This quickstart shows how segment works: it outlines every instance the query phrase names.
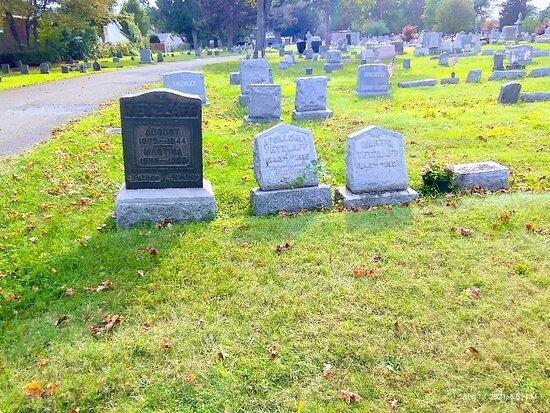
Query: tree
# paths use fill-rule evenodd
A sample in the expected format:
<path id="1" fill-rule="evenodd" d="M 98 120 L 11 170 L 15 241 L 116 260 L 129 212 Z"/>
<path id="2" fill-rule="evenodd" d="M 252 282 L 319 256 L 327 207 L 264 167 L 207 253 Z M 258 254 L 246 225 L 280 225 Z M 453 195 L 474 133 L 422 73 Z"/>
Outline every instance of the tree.
<path id="1" fill-rule="evenodd" d="M 436 14 L 441 0 L 426 0 L 424 10 L 422 17 L 423 26 L 425 30 L 434 30 L 437 23 Z"/>
<path id="2" fill-rule="evenodd" d="M 437 27 L 440 30 L 447 33 L 456 33 L 462 31 L 467 31 L 473 29 L 474 25 L 475 15 L 472 4 L 467 0 L 443 0 L 437 9 L 436 14 Z"/>
<path id="3" fill-rule="evenodd" d="M 514 24 L 518 18 L 519 13 L 522 13 L 525 18 L 527 11 L 527 0 L 505 0 L 501 5 L 500 16 L 499 20 L 501 27 Z"/>
<path id="4" fill-rule="evenodd" d="M 256 22 L 256 41 L 254 53 L 254 58 L 264 57 L 265 53 L 265 48 L 267 28 L 267 23 L 269 12 L 271 5 L 271 0 L 256 0 L 256 15 L 257 13 Z"/>
<path id="5" fill-rule="evenodd" d="M 133 19 L 136 25 L 137 25 L 142 36 L 146 36 L 150 29 L 150 20 L 148 15 L 145 9 L 138 0 L 126 0 L 123 4 L 121 9 L 121 13 L 125 13 L 133 16 Z"/>
<path id="6" fill-rule="evenodd" d="M 33 41 L 38 42 L 38 32 L 40 20 L 50 7 L 57 3 L 57 0 L 4 0 L 0 5 L 0 11 L 6 20 L 11 34 L 18 44 L 30 48 Z M 25 29 L 26 39 L 21 39 L 16 28 L 17 23 L 14 16 L 22 16 Z M 31 41 L 31 33 L 33 38 Z"/>
<path id="7" fill-rule="evenodd" d="M 476 18 L 479 21 L 486 19 L 489 15 L 490 10 L 491 6 L 491 0 L 472 0 L 472 3 L 474 11 Z"/>

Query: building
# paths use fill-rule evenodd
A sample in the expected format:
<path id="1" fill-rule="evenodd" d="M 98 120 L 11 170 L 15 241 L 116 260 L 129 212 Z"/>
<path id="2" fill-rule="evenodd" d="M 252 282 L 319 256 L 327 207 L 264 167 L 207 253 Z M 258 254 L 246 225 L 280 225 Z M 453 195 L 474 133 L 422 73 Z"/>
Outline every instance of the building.
<path id="1" fill-rule="evenodd" d="M 160 39 L 160 43 L 155 45 L 154 50 L 161 52 L 171 52 L 175 50 L 179 47 L 184 44 L 183 40 L 179 35 L 168 33 L 157 33 L 156 36 Z"/>
<path id="2" fill-rule="evenodd" d="M 103 43 L 109 43 L 114 45 L 125 42 L 130 42 L 129 38 L 124 33 L 121 24 L 116 20 L 114 20 L 109 23 L 103 27 L 103 32 L 102 39 Z"/>

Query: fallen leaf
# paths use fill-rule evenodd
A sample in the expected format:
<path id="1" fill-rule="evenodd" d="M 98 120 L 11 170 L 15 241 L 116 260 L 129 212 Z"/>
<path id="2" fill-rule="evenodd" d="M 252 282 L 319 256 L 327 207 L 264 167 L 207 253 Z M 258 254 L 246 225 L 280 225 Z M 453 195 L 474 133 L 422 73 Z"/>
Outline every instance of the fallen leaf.
<path id="1" fill-rule="evenodd" d="M 481 293 L 480 289 L 474 286 L 471 287 L 466 290 L 467 295 L 471 298 L 474 299 L 475 299 L 479 298 Z"/>
<path id="2" fill-rule="evenodd" d="M 286 251 L 291 248 L 292 248 L 293 244 L 292 243 L 287 241 L 287 242 L 284 243 L 277 246 L 276 249 L 276 253 L 279 254 Z"/>
<path id="3" fill-rule="evenodd" d="M 63 315 L 57 319 L 54 323 L 55 326 L 58 326 L 69 318 L 68 315 Z"/>
<path id="4" fill-rule="evenodd" d="M 112 282 L 108 280 L 104 281 L 100 284 L 100 285 L 95 288 L 96 292 L 101 292 L 110 289 L 112 286 Z"/>
<path id="5" fill-rule="evenodd" d="M 324 365 L 323 372 L 322 371 L 323 376 L 325 379 L 329 379 L 333 377 L 334 374 L 333 367 L 332 365 L 327 363 L 327 364 Z"/>
<path id="6" fill-rule="evenodd" d="M 478 350 L 475 347 L 471 346 L 466 349 L 466 354 L 471 357 L 476 357 L 480 354 Z"/>
<path id="7" fill-rule="evenodd" d="M 153 257 L 154 256 L 158 255 L 158 251 L 157 250 L 153 245 L 149 245 L 146 249 L 146 251 L 150 253 Z"/>
<path id="8" fill-rule="evenodd" d="M 340 398 L 349 404 L 361 401 L 362 399 L 360 395 L 359 394 L 344 390 L 341 390 L 340 394 Z"/>
<path id="9" fill-rule="evenodd" d="M 120 323 L 122 319 L 120 315 L 116 314 L 110 314 L 105 317 L 100 324 L 91 327 L 90 330 L 93 336 L 98 337 L 104 333 L 110 332 L 114 327 Z"/>
<path id="10" fill-rule="evenodd" d="M 169 349 L 172 348 L 172 343 L 170 339 L 166 337 L 161 339 L 159 345 L 160 343 L 161 348 L 165 349 Z"/>
<path id="11" fill-rule="evenodd" d="M 41 358 L 43 359 L 39 359 L 36 364 L 37 366 L 37 367 L 41 368 L 45 366 L 49 363 L 49 360 L 45 358 Z"/>
<path id="12" fill-rule="evenodd" d="M 196 382 L 196 376 L 193 374 L 188 374 L 190 375 L 186 375 L 184 379 L 186 383 L 192 384 Z"/>
<path id="13" fill-rule="evenodd" d="M 358 268 L 353 271 L 353 275 L 357 278 L 361 278 L 362 277 L 367 276 L 370 278 L 378 278 L 380 274 L 380 269 L 379 269 L 375 267 L 370 269 L 362 268 Z"/>
<path id="14" fill-rule="evenodd" d="M 470 229 L 466 228 L 461 228 L 460 230 L 460 234 L 465 237 L 469 237 L 469 236 L 473 235 L 474 231 Z"/>
<path id="15" fill-rule="evenodd" d="M 277 349 L 276 346 L 270 346 L 267 351 L 268 355 L 269 358 L 273 360 L 274 359 L 278 357 Z"/>
<path id="16" fill-rule="evenodd" d="M 33 381 L 31 382 L 26 384 L 25 387 L 25 395 L 30 398 L 37 398 L 42 396 L 43 389 L 41 383 L 37 381 Z"/>
<path id="17" fill-rule="evenodd" d="M 73 288 L 68 288 L 64 291 L 63 295 L 66 296 L 71 297 L 75 295 L 76 294 L 76 290 Z"/>
<path id="18" fill-rule="evenodd" d="M 533 223 L 529 222 L 525 224 L 525 229 L 526 227 L 527 232 L 533 232 L 535 228 L 535 225 Z"/>
<path id="19" fill-rule="evenodd" d="M 388 401 L 388 406 L 392 409 L 396 409 L 398 406 L 398 400 L 394 398 L 389 400 Z"/>
<path id="20" fill-rule="evenodd" d="M 52 396 L 55 391 L 59 386 L 59 382 L 55 381 L 51 381 L 53 382 L 48 383 L 45 388 L 42 394 L 42 397 L 48 397 Z"/>

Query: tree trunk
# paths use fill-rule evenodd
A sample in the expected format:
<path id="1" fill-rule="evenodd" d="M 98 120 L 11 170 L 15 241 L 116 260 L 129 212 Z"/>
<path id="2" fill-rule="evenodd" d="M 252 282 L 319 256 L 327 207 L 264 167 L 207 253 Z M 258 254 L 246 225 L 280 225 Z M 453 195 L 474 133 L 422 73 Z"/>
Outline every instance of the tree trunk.
<path id="1" fill-rule="evenodd" d="M 227 27 L 227 34 L 226 32 L 227 38 L 227 47 L 230 51 L 234 44 L 235 30 L 235 25 L 234 20 L 232 20 L 228 22 Z"/>
<path id="2" fill-rule="evenodd" d="M 325 9 L 323 17 L 324 36 L 325 38 L 325 45 L 327 48 L 330 47 L 331 41 L 330 20 L 330 1 L 325 2 Z"/>
<path id="3" fill-rule="evenodd" d="M 195 56 L 200 56 L 201 54 L 198 36 L 199 34 L 197 29 L 192 29 L 193 48 L 194 48 Z"/>
<path id="4" fill-rule="evenodd" d="M 254 53 L 254 58 L 260 58 L 265 56 L 265 48 L 266 26 L 266 19 L 268 7 L 267 3 L 271 0 L 257 0 L 257 20 L 256 43 Z"/>
<path id="5" fill-rule="evenodd" d="M 6 19 L 12 36 L 17 43 L 18 47 L 20 47 L 22 43 L 22 42 L 17 31 L 17 29 L 15 21 L 12 14 L 6 11 L 5 13 L 5 17 Z"/>

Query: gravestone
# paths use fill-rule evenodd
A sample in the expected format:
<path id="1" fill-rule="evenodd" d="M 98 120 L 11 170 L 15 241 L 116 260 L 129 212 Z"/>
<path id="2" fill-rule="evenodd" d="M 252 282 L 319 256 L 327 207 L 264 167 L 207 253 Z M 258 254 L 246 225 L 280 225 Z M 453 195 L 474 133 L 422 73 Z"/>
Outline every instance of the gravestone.
<path id="1" fill-rule="evenodd" d="M 313 74 L 313 68 L 311 67 L 307 67 L 305 71 L 306 76 L 312 76 Z"/>
<path id="2" fill-rule="evenodd" d="M 375 54 L 373 50 L 371 49 L 365 49 L 362 51 L 360 56 L 362 61 L 364 60 L 365 62 L 372 61 L 375 59 Z"/>
<path id="3" fill-rule="evenodd" d="M 459 78 L 456 78 L 458 77 L 452 75 L 451 77 L 441 79 L 440 84 L 443 85 L 454 84 L 458 84 L 459 82 Z"/>
<path id="4" fill-rule="evenodd" d="M 332 205 L 330 186 L 319 184 L 317 156 L 311 131 L 286 124 L 280 124 L 263 132 L 255 138 L 253 148 L 254 174 L 259 186 L 251 191 L 251 200 L 252 210 L 255 215 L 267 215 L 282 212 L 298 212 L 302 210 L 330 209 Z"/>
<path id="5" fill-rule="evenodd" d="M 247 123 L 262 123 L 280 120 L 281 112 L 281 105 L 282 93 L 280 85 L 272 84 L 251 84 L 249 88 L 249 94 L 248 115 L 244 118 Z"/>
<path id="6" fill-rule="evenodd" d="M 157 53 L 157 62 L 160 63 L 164 62 L 164 57 L 163 53 Z"/>
<path id="7" fill-rule="evenodd" d="M 446 53 L 441 53 L 439 56 L 439 66 L 448 66 L 449 64 L 449 55 Z"/>
<path id="8" fill-rule="evenodd" d="M 314 119 L 320 119 L 327 118 L 332 116 L 332 111 L 327 108 L 327 78 L 323 76 L 319 76 L 313 77 L 298 78 L 296 83 L 295 109 L 293 112 L 293 120 Z"/>
<path id="9" fill-rule="evenodd" d="M 267 61 L 266 59 L 249 59 L 249 60 L 240 60 L 241 93 L 239 100 L 240 104 L 244 105 L 248 105 L 248 97 L 251 84 L 266 84 L 271 83 L 271 78 Z"/>
<path id="10" fill-rule="evenodd" d="M 340 69 L 343 68 L 342 59 L 342 52 L 339 50 L 330 50 L 326 52 L 326 57 L 325 70 L 329 67 L 331 71 L 336 69 Z"/>
<path id="11" fill-rule="evenodd" d="M 519 99 L 522 101 L 527 102 L 537 102 L 550 101 L 550 92 L 531 92 L 527 93 L 520 93 Z"/>
<path id="12" fill-rule="evenodd" d="M 79 69 L 81 73 L 86 73 L 87 71 L 87 65 L 84 63 L 79 66 Z"/>
<path id="13" fill-rule="evenodd" d="M 502 27 L 502 34 L 500 40 L 505 42 L 508 41 L 512 41 L 516 39 L 516 27 L 514 26 L 506 26 Z"/>
<path id="14" fill-rule="evenodd" d="M 230 72 L 230 85 L 239 85 L 241 81 L 239 72 Z"/>
<path id="15" fill-rule="evenodd" d="M 336 193 L 336 199 L 342 200 L 345 208 L 364 208 L 378 205 L 391 204 L 408 204 L 417 198 L 418 194 L 408 186 L 408 179 L 405 158 L 405 151 L 403 137 L 398 133 L 375 126 L 370 126 L 358 132 L 348 136 L 346 155 L 346 186 L 337 188 Z"/>
<path id="16" fill-rule="evenodd" d="M 141 222 L 156 223 L 170 221 L 188 221 L 213 219 L 215 215 L 215 202 L 211 185 L 203 176 L 202 147 L 202 101 L 196 96 L 187 95 L 171 90 L 159 89 L 137 94 L 123 96 L 120 101 L 125 178 L 125 183 L 121 188 L 116 200 L 116 222 L 118 227 L 128 227 Z"/>
<path id="17" fill-rule="evenodd" d="M 358 97 L 377 96 L 389 96 L 389 82 L 390 74 L 387 65 L 383 64 L 367 64 L 359 66 L 357 74 L 357 84 L 356 93 Z"/>
<path id="18" fill-rule="evenodd" d="M 30 70 L 28 65 L 21 65 L 20 68 L 20 74 L 24 75 L 28 75 L 30 74 Z"/>
<path id="19" fill-rule="evenodd" d="M 467 83 L 479 83 L 481 80 L 482 74 L 482 70 L 480 69 L 472 69 L 474 70 L 470 70 L 467 76 L 466 84 Z"/>
<path id="20" fill-rule="evenodd" d="M 61 73 L 64 74 L 68 74 L 69 72 L 69 66 L 64 65 L 62 66 L 61 67 Z"/>
<path id="21" fill-rule="evenodd" d="M 404 42 L 400 40 L 397 40 L 392 42 L 395 48 L 395 53 L 399 55 L 405 54 L 404 53 Z"/>
<path id="22" fill-rule="evenodd" d="M 529 74 L 529 77 L 545 77 L 550 76 L 550 67 L 540 67 L 542 68 L 537 68 L 532 70 Z"/>
<path id="23" fill-rule="evenodd" d="M 306 49 L 305 52 L 305 58 L 308 60 L 312 60 L 314 55 L 314 53 L 313 49 Z"/>
<path id="24" fill-rule="evenodd" d="M 406 69 L 410 69 L 411 67 L 411 59 L 404 59 L 403 62 L 403 68 Z"/>
<path id="25" fill-rule="evenodd" d="M 203 105 L 207 105 L 206 92 L 205 88 L 204 75 L 202 72 L 194 71 L 177 71 L 173 72 L 170 72 L 163 75 L 163 83 L 165 88 L 175 90 L 185 94 L 198 95 L 201 99 Z"/>
<path id="26" fill-rule="evenodd" d="M 2 73 L 7 74 L 9 74 L 11 72 L 10 65 L 8 64 L 3 64 L 2 63 L 1 68 Z"/>
<path id="27" fill-rule="evenodd" d="M 508 179 L 510 172 L 508 168 L 494 161 L 486 161 L 482 162 L 452 165 L 450 169 L 454 172 L 454 182 L 459 190 L 472 189 L 480 188 L 484 190 L 499 190 L 508 188 Z"/>
<path id="28" fill-rule="evenodd" d="M 151 50 L 146 48 L 142 48 L 144 49 L 140 49 L 140 63 L 143 64 L 148 64 L 152 63 L 152 61 Z"/>
<path id="29" fill-rule="evenodd" d="M 521 89 L 521 84 L 514 82 L 507 82 L 501 86 L 499 97 L 499 103 L 504 104 L 513 104 L 517 103 Z"/>
<path id="30" fill-rule="evenodd" d="M 395 47 L 393 44 L 381 44 L 378 51 L 377 58 L 380 59 L 392 59 L 396 56 L 396 52 Z"/>
<path id="31" fill-rule="evenodd" d="M 102 68 L 99 62 L 97 61 L 96 60 L 93 64 L 93 70 L 96 71 L 101 71 Z"/>
<path id="32" fill-rule="evenodd" d="M 504 70 L 504 54 L 500 53 L 496 53 L 493 57 L 493 71 L 499 71 Z"/>
<path id="33" fill-rule="evenodd" d="M 494 55 L 494 50 L 492 49 L 484 49 L 481 53 L 483 54 L 481 55 L 487 56 Z"/>
<path id="34" fill-rule="evenodd" d="M 120 58 L 117 56 L 116 56 L 112 58 L 112 62 L 115 63 L 120 63 Z"/>
<path id="35" fill-rule="evenodd" d="M 425 87 L 432 87 L 436 85 L 438 80 L 434 79 L 421 79 L 423 80 L 408 81 L 398 82 L 398 87 L 404 88 Z"/>
<path id="36" fill-rule="evenodd" d="M 526 74 L 525 70 L 503 70 L 501 71 L 494 71 L 489 78 L 489 80 L 507 80 L 520 79 L 525 78 Z"/>

